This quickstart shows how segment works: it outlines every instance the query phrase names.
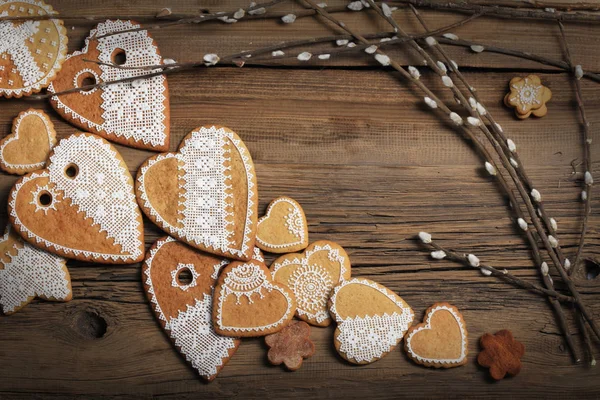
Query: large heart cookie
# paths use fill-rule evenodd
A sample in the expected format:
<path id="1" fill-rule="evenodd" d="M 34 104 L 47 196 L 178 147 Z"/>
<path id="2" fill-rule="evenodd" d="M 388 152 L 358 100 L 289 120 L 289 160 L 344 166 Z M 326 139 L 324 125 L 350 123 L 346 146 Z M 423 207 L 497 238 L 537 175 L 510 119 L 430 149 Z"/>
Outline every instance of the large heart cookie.
<path id="1" fill-rule="evenodd" d="M 257 217 L 257 192 L 256 177 L 251 157 L 243 142 L 235 133 L 227 128 L 214 126 L 197 128 L 185 137 L 176 153 L 165 153 L 154 156 L 145 161 L 139 169 L 136 184 L 136 194 L 140 205 L 147 217 L 172 236 L 197 248 L 211 253 L 246 261 L 251 259 L 254 248 Z"/>
<path id="2" fill-rule="evenodd" d="M 62 66 L 66 56 L 68 39 L 62 21 L 57 19 L 44 20 L 10 21 L 0 22 L 0 96 L 11 97 L 18 97 L 25 96 L 35 93 L 48 86 Z M 0 5 L 0 17 L 39 16 L 52 15 L 56 14 L 52 7 L 39 0 L 1 0 Z"/>
<path id="3" fill-rule="evenodd" d="M 61 256 L 88 261 L 102 261 L 110 263 L 131 263 L 141 261 L 144 256 L 144 247 L 142 217 L 133 192 L 133 182 L 124 160 L 110 143 L 94 135 L 81 133 L 72 135 L 60 141 L 49 155 L 48 168 L 23 176 L 10 191 L 8 212 L 12 224 L 22 237 L 36 246 Z"/>
<path id="4" fill-rule="evenodd" d="M 162 237 L 152 246 L 146 257 L 143 268 L 143 278 L 145 290 L 152 307 L 160 323 L 178 349 L 198 372 L 201 377 L 209 381 L 213 380 L 238 348 L 241 340 L 218 335 L 213 329 L 212 316 L 213 291 L 216 279 L 211 276 L 225 261 L 221 258 L 200 252 L 169 237 Z"/>
<path id="5" fill-rule="evenodd" d="M 287 254 L 274 261 L 270 268 L 275 281 L 285 284 L 294 292 L 298 306 L 296 312 L 296 317 L 318 326 L 327 326 L 332 322 L 326 306 L 332 290 L 340 281 L 351 278 L 351 267 L 349 257 L 342 247 L 333 242 L 327 241 L 317 241 L 309 246 L 302 254 Z"/>
<path id="6" fill-rule="evenodd" d="M 23 308 L 36 297 L 48 300 L 65 302 L 72 300 L 71 282 L 65 259 L 36 248 L 26 243 L 11 229 L 7 228 L 5 235 L 0 238 L 0 305 L 5 314 L 11 314 Z"/>
<path id="7" fill-rule="evenodd" d="M 355 364 L 367 364 L 379 360 L 395 348 L 402 339 L 406 331 L 413 321 L 414 315 L 409 305 L 400 297 L 382 285 L 368 279 L 354 278 L 343 282 L 334 288 L 329 302 L 330 312 L 338 324 L 334 336 L 334 344 L 339 354 L 348 361 Z"/>
<path id="8" fill-rule="evenodd" d="M 76 92 L 52 97 L 50 101 L 59 114 L 76 126 L 115 142 L 132 147 L 165 152 L 169 147 L 170 123 L 170 110 L 167 80 L 164 74 L 150 78 L 107 85 L 89 90 Z M 124 69 L 85 61 L 86 59 L 130 67 L 162 64 L 162 59 L 156 44 L 147 30 L 124 33 L 97 39 L 97 37 L 113 32 L 141 27 L 133 21 L 108 20 L 91 31 L 81 52 L 76 52 L 68 56 L 61 71 L 49 87 L 49 91 L 55 93 L 87 85 L 130 78 L 150 73 L 151 71 L 136 69 Z"/>
<path id="9" fill-rule="evenodd" d="M 262 336 L 279 331 L 285 327 L 293 318 L 296 307 L 295 297 L 289 288 L 282 284 L 273 282 L 268 268 L 261 262 L 254 260 L 245 263 L 234 262 L 225 267 L 219 277 L 215 292 L 215 300 L 213 304 L 213 319 L 217 333 L 228 336 L 245 337 Z"/>
<path id="10" fill-rule="evenodd" d="M 274 199 L 269 205 L 266 214 L 260 218 L 258 222 L 256 242 L 258 247 L 266 251 L 274 253 L 283 253 L 299 251 L 305 248 L 308 244 L 308 228 L 305 214 L 302 208 L 295 200 L 285 196 Z"/>
<path id="11" fill-rule="evenodd" d="M 29 109 L 20 113 L 13 122 L 12 133 L 8 135 L 0 141 L 0 168 L 6 172 L 20 175 L 40 169 L 44 167 L 51 149 L 56 143 L 56 133 L 53 125 L 49 117 L 41 110 Z"/>
<path id="12" fill-rule="evenodd" d="M 423 323 L 413 326 L 407 332 L 404 346 L 409 357 L 417 363 L 425 366 L 439 368 L 448 368 L 460 366 L 466 364 L 468 351 L 467 344 L 467 333 L 465 321 L 457 308 L 447 303 L 436 303 L 427 310 L 425 319 Z"/>

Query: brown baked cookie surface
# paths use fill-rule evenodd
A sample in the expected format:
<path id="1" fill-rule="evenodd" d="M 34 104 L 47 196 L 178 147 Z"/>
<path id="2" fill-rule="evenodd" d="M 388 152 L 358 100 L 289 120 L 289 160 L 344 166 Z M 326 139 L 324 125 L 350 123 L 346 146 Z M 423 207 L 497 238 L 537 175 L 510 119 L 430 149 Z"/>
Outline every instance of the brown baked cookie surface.
<path id="1" fill-rule="evenodd" d="M 310 339 L 310 327 L 306 322 L 294 320 L 287 326 L 277 333 L 271 334 L 265 337 L 265 342 L 269 349 L 267 355 L 269 362 L 274 365 L 279 365 L 283 363 L 288 370 L 293 371 L 297 370 L 301 367 L 303 360 L 312 356 L 315 351 L 315 345 Z"/>
<path id="2" fill-rule="evenodd" d="M 308 243 L 308 227 L 305 214 L 299 203 L 289 197 L 283 196 L 273 200 L 269 205 L 265 215 L 258 220 L 258 224 L 256 242 L 258 247 L 265 251 L 273 253 L 285 253 L 298 251 L 307 247 Z"/>
<path id="3" fill-rule="evenodd" d="M 113 142 L 132 147 L 157 151 L 165 151 L 169 150 L 170 128 L 170 107 L 168 86 L 166 76 L 160 75 L 153 77 L 118 83 L 51 97 L 50 103 L 63 118 L 82 129 L 99 135 Z M 144 69 L 118 68 L 106 64 L 115 64 L 124 67 L 136 67 L 163 64 L 162 58 L 156 43 L 147 30 L 143 30 L 101 37 L 105 35 L 123 30 L 139 28 L 139 24 L 133 21 L 107 20 L 91 31 L 82 50 L 69 55 L 66 60 L 61 71 L 48 89 L 52 94 L 95 84 L 131 78 L 151 73 Z M 84 60 L 89 60 L 105 63 L 101 65 Z"/>
<path id="4" fill-rule="evenodd" d="M 177 152 L 159 154 L 146 160 L 139 169 L 136 182 L 136 195 L 141 208 L 151 221 L 175 238 L 203 251 L 239 260 L 250 260 L 253 255 L 256 235 L 258 194 L 254 166 L 248 150 L 236 133 L 225 127 L 211 126 L 196 129 L 184 138 Z"/>
<path id="5" fill-rule="evenodd" d="M 0 96 L 9 97 L 18 97 L 31 95 L 47 87 L 60 69 L 66 57 L 68 40 L 62 20 L 56 19 L 42 20 L 8 21 L 0 23 Z M 7 0 L 0 3 L 0 15 L 10 17 L 41 16 L 57 14 L 51 6 L 40 0 Z"/>

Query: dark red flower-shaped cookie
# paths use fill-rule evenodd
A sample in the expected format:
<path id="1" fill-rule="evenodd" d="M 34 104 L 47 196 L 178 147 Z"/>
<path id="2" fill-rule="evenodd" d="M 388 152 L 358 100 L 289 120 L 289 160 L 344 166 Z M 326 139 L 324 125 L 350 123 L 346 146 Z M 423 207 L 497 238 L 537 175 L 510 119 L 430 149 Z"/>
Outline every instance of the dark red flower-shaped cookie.
<path id="1" fill-rule="evenodd" d="M 315 351 L 314 343 L 310 339 L 310 326 L 304 321 L 293 320 L 290 324 L 278 332 L 265 337 L 265 342 L 269 348 L 268 355 L 269 362 L 274 365 L 279 365 L 283 363 L 288 370 L 294 371 L 300 368 L 304 359 L 313 355 Z"/>
<path id="2" fill-rule="evenodd" d="M 489 368 L 490 375 L 496 380 L 502 380 L 507 374 L 515 376 L 521 371 L 521 358 L 525 352 L 525 348 L 523 344 L 514 339 L 512 333 L 508 330 L 502 330 L 493 335 L 486 332 L 480 339 L 480 344 L 483 349 L 478 355 L 477 360 L 480 365 Z"/>

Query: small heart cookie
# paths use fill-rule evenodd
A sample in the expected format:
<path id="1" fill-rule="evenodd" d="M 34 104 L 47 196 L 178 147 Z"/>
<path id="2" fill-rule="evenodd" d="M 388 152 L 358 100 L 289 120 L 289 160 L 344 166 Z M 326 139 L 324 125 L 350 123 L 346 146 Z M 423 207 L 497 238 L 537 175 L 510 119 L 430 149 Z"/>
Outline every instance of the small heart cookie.
<path id="1" fill-rule="evenodd" d="M 144 258 L 144 246 L 142 217 L 134 195 L 132 178 L 123 159 L 114 147 L 107 141 L 91 134 L 81 133 L 62 139 L 53 149 L 50 155 L 47 168 L 24 176 L 11 188 L 8 210 L 10 221 L 21 236 L 35 246 L 64 257 L 87 261 L 99 261 L 118 264 L 139 262 Z"/>
<path id="2" fill-rule="evenodd" d="M 298 251 L 307 247 L 308 243 L 308 228 L 305 214 L 302 208 L 295 200 L 285 196 L 274 199 L 268 206 L 266 214 L 259 219 L 258 223 L 256 241 L 258 247 L 265 251 L 273 253 L 285 253 Z"/>
<path id="3" fill-rule="evenodd" d="M 414 315 L 409 305 L 400 297 L 382 285 L 368 279 L 354 278 L 344 281 L 334 288 L 329 303 L 330 312 L 338 324 L 334 336 L 334 344 L 339 354 L 348 361 L 355 364 L 368 364 L 380 359 L 393 350 L 402 339 L 406 331 L 413 321 Z"/>
<path id="4" fill-rule="evenodd" d="M 413 326 L 407 332 L 404 344 L 405 349 L 409 357 L 417 363 L 425 366 L 439 368 L 451 368 L 466 364 L 468 351 L 466 325 L 462 315 L 456 307 L 447 303 L 436 303 L 427 310 L 425 319 L 423 323 Z"/>
<path id="5" fill-rule="evenodd" d="M 13 121 L 12 132 L 0 141 L 0 169 L 9 173 L 21 175 L 30 172 L 43 168 L 45 165 L 52 147 L 56 144 L 56 133 L 53 125 L 47 114 L 40 110 L 29 109 L 20 113 Z"/>
<path id="6" fill-rule="evenodd" d="M 12 229 L 7 228 L 5 234 L 0 240 L 0 305 L 4 313 L 8 315 L 16 312 L 38 297 L 46 300 L 66 302 L 72 300 L 72 293 L 70 275 L 66 265 L 66 260 L 36 248 L 23 241 Z"/>
<path id="7" fill-rule="evenodd" d="M 35 93 L 48 86 L 65 61 L 68 39 L 62 20 L 56 19 L 42 20 L 10 21 L 0 22 L 0 96 L 11 97 L 18 97 L 25 96 Z M 42 16 L 57 14 L 52 7 L 39 0 L 2 0 L 0 4 L 0 17 Z"/>
<path id="8" fill-rule="evenodd" d="M 239 337 L 249 337 L 262 336 L 280 331 L 290 322 L 296 309 L 296 300 L 290 289 L 282 284 L 272 281 L 271 275 L 267 267 L 261 262 L 253 260 L 248 262 L 233 262 L 223 269 L 219 277 L 215 291 L 215 300 L 213 304 L 213 319 L 216 332 L 221 335 Z"/>
<path id="9" fill-rule="evenodd" d="M 214 271 L 219 269 L 224 260 L 218 257 L 200 252 L 170 237 L 164 237 L 155 242 L 147 254 L 142 273 L 145 291 L 157 318 L 179 351 L 204 379 L 212 381 L 237 350 L 241 340 L 217 335 L 213 328 L 212 317 L 213 292 L 216 279 L 212 275 Z"/>
<path id="10" fill-rule="evenodd" d="M 351 267 L 349 257 L 343 248 L 334 242 L 326 241 L 317 241 L 312 244 L 301 254 L 287 254 L 274 261 L 270 268 L 274 281 L 282 283 L 289 287 L 294 293 L 298 306 L 296 313 L 297 317 L 313 325 L 320 326 L 327 326 L 332 322 L 327 308 L 327 304 L 332 290 L 340 281 L 351 278 Z"/>
<path id="11" fill-rule="evenodd" d="M 225 127 L 199 127 L 184 138 L 177 152 L 161 154 L 151 157 L 143 163 L 138 172 L 136 184 L 136 193 L 139 204 L 148 218 L 172 236 L 198 249 L 238 260 L 250 260 L 253 256 L 257 221 L 257 188 L 255 171 L 249 152 L 237 134 Z"/>
<path id="12" fill-rule="evenodd" d="M 158 151 L 165 151 L 169 150 L 170 124 L 170 110 L 167 80 L 163 74 L 151 78 L 113 84 L 82 91 L 51 97 L 50 103 L 61 116 L 76 126 L 120 144 L 137 148 Z M 117 68 L 106 64 L 116 64 L 125 67 L 135 67 L 162 64 L 162 58 L 155 42 L 147 30 L 118 34 L 97 39 L 102 35 L 129 29 L 139 28 L 141 26 L 133 21 L 107 20 L 91 31 L 82 50 L 68 56 L 61 71 L 48 89 L 52 94 L 84 86 L 135 77 L 155 72 L 132 68 Z M 105 64 L 99 65 L 85 60 L 97 61 Z"/>

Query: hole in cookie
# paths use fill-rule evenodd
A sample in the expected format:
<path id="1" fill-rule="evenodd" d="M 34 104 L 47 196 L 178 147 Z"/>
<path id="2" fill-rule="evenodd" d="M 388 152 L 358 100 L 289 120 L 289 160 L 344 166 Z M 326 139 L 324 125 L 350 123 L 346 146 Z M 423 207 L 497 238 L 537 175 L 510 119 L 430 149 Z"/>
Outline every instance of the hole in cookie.
<path id="1" fill-rule="evenodd" d="M 113 52 L 112 57 L 113 63 L 117 65 L 122 65 L 126 63 L 127 59 L 125 50 L 121 49 L 115 49 Z"/>
<path id="2" fill-rule="evenodd" d="M 39 204 L 43 206 L 49 206 L 52 202 L 52 195 L 48 192 L 41 192 L 39 195 L 38 200 Z"/>
<path id="3" fill-rule="evenodd" d="M 178 272 L 177 277 L 177 279 L 180 285 L 185 286 L 189 285 L 192 283 L 193 275 L 190 269 L 188 268 L 183 268 Z"/>
<path id="4" fill-rule="evenodd" d="M 69 164 L 65 169 L 65 175 L 69 178 L 73 179 L 77 176 L 79 172 L 78 167 L 74 164 Z"/>
<path id="5" fill-rule="evenodd" d="M 77 78 L 77 87 L 80 88 L 91 85 L 95 85 L 97 84 L 97 80 L 95 76 L 90 72 L 85 72 L 80 74 Z M 88 92 L 94 90 L 92 89 L 94 88 L 85 90 L 85 92 Z"/>

